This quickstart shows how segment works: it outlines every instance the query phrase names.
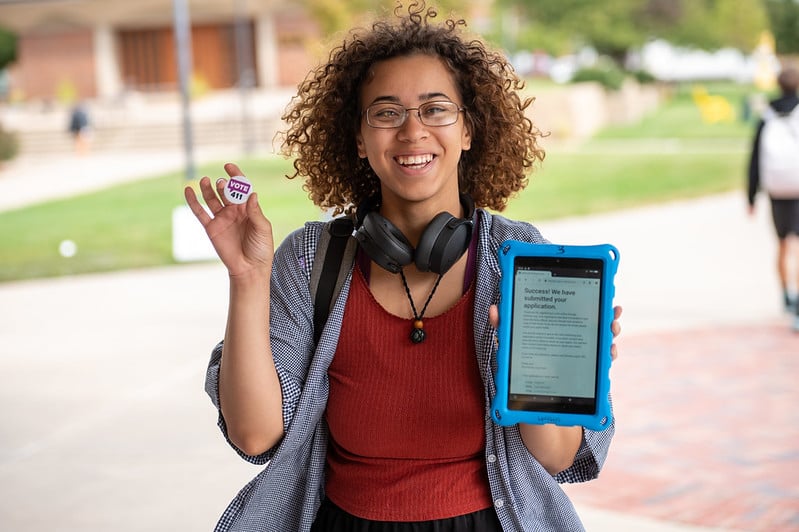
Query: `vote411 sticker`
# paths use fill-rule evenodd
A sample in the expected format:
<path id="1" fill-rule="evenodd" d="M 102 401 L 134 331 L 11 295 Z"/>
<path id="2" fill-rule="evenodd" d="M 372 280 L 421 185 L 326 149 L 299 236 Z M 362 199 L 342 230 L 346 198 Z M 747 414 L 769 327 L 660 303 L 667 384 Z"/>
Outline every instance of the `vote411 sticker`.
<path id="1" fill-rule="evenodd" d="M 224 189 L 224 196 L 229 202 L 237 204 L 242 204 L 246 202 L 252 191 L 252 186 L 245 176 L 233 176 L 228 179 Z"/>

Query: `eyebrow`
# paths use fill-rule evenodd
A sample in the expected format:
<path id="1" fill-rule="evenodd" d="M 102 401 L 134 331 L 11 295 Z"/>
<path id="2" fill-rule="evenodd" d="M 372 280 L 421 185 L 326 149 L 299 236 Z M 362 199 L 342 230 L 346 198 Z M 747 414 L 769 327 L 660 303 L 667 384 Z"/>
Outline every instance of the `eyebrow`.
<path id="1" fill-rule="evenodd" d="M 431 92 L 429 93 L 423 93 L 418 96 L 419 101 L 427 101 L 444 98 L 448 101 L 452 101 L 450 97 L 444 93 L 438 92 Z M 379 96 L 372 100 L 371 104 L 382 102 L 401 103 L 399 98 L 395 96 L 387 96 Z"/>

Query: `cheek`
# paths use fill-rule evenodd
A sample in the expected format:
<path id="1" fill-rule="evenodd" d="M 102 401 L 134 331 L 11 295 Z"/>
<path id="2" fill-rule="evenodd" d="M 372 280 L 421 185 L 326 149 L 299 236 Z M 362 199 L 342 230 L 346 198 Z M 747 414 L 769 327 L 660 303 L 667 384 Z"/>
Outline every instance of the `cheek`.
<path id="1" fill-rule="evenodd" d="M 356 135 L 356 144 L 358 152 L 358 156 L 362 158 L 366 158 L 370 155 L 377 156 L 387 150 L 392 141 L 392 130 L 370 130 L 372 131 L 360 132 Z"/>

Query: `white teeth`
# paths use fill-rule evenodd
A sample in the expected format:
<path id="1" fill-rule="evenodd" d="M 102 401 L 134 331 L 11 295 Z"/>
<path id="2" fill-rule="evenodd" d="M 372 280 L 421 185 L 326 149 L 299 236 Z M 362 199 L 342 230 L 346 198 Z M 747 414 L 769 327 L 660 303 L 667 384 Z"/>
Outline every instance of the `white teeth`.
<path id="1" fill-rule="evenodd" d="M 404 156 L 400 156 L 396 157 L 397 162 L 402 165 L 406 166 L 419 165 L 423 165 L 429 163 L 433 158 L 433 154 L 424 154 L 426 155 Z"/>

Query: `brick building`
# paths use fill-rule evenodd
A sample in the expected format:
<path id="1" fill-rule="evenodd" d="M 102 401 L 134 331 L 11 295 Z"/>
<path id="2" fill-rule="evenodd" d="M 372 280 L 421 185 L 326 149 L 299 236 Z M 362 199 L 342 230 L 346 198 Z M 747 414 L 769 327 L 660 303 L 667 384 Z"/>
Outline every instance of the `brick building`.
<path id="1" fill-rule="evenodd" d="M 127 91 L 152 92 L 171 92 L 177 89 L 177 56 L 173 28 L 173 1 L 168 0 L 6 0 L 0 4 L 0 24 L 18 34 L 18 61 L 9 68 L 11 92 L 26 100 L 64 99 L 65 93 L 72 98 L 112 99 Z M 318 28 L 297 3 L 277 0 L 187 0 L 191 25 L 193 80 L 210 89 L 224 89 L 238 86 L 242 73 L 250 73 L 255 87 L 272 88 L 295 85 L 307 74 L 315 62 L 313 44 L 319 40 Z"/>

